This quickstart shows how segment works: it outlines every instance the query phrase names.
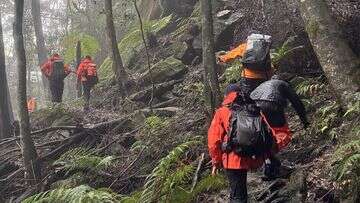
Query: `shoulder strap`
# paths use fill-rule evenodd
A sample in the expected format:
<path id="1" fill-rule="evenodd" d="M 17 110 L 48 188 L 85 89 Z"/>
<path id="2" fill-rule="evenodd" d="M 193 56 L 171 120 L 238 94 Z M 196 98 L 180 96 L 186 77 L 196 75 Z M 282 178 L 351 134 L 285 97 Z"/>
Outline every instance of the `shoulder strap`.
<path id="1" fill-rule="evenodd" d="M 264 121 L 269 128 L 272 129 L 272 128 L 267 120 L 266 116 L 264 115 L 262 111 L 260 111 L 260 113 Z"/>

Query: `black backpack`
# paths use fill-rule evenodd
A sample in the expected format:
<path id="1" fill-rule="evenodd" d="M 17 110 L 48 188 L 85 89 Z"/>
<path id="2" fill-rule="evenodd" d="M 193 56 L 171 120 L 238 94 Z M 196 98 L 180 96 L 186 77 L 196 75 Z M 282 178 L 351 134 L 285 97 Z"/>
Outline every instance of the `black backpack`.
<path id="1" fill-rule="evenodd" d="M 63 60 L 55 60 L 54 62 L 53 60 L 52 67 L 52 71 L 50 75 L 50 78 L 53 80 L 63 80 L 67 76 L 64 68 L 64 64 Z"/>
<path id="2" fill-rule="evenodd" d="M 262 71 L 266 71 L 271 69 L 270 47 L 271 47 L 271 37 L 267 35 L 259 34 L 253 34 L 249 36 L 248 35 L 247 41 L 246 50 L 242 59 L 242 62 L 243 66 L 249 69 L 253 70 Z"/>
<path id="3" fill-rule="evenodd" d="M 230 107 L 231 113 L 229 132 L 228 133 L 229 141 L 224 151 L 228 153 L 232 151 L 241 156 L 253 157 L 260 156 L 270 151 L 273 145 L 274 141 L 269 129 L 266 123 L 262 117 L 259 108 L 254 104 L 239 105 L 235 104 Z"/>

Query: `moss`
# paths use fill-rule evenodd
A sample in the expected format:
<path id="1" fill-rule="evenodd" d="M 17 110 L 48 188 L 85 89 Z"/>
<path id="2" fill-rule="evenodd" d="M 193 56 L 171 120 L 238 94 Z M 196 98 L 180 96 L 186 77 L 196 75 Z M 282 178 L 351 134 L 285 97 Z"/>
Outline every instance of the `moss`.
<path id="1" fill-rule="evenodd" d="M 309 34 L 311 38 L 317 38 L 317 37 L 319 30 L 319 24 L 315 21 L 313 20 L 311 21 L 307 24 L 306 29 Z"/>
<path id="2" fill-rule="evenodd" d="M 100 66 L 98 72 L 100 82 L 106 80 L 107 80 L 113 77 L 114 75 L 112 68 L 113 62 L 111 58 L 109 57 L 107 57 Z"/>
<path id="3" fill-rule="evenodd" d="M 152 72 L 153 81 L 156 83 L 164 82 L 175 78 L 179 75 L 185 72 L 185 66 L 180 60 L 176 59 L 172 56 L 171 56 L 157 63 L 151 68 Z M 147 85 L 150 81 L 150 76 L 149 71 L 147 71 L 143 74 L 142 79 L 142 81 Z"/>
<path id="4" fill-rule="evenodd" d="M 186 32 L 188 26 L 190 22 L 193 22 L 197 24 L 200 24 L 201 20 L 201 15 L 200 4 L 201 3 L 197 2 L 192 13 L 189 18 L 186 18 L 182 20 L 178 24 L 177 28 L 172 34 L 173 37 L 179 37 Z"/>
<path id="5" fill-rule="evenodd" d="M 118 46 L 125 68 L 130 68 L 130 65 L 134 65 L 134 61 L 135 61 L 134 57 L 137 56 L 140 51 L 143 44 L 140 29 L 139 31 L 139 26 L 135 26 L 128 31 L 128 32 L 119 43 Z M 166 17 L 159 20 L 144 22 L 144 28 L 145 32 L 151 32 L 156 34 L 157 33 L 164 28 L 171 22 L 172 17 L 171 15 Z M 99 67 L 99 75 L 100 81 L 107 80 L 111 79 L 114 75 L 112 68 L 113 62 L 111 58 L 107 57 Z"/>
<path id="6" fill-rule="evenodd" d="M 130 29 L 130 30 L 123 38 L 118 45 L 123 61 L 124 64 L 127 68 L 133 56 L 137 54 L 139 51 L 143 43 L 142 40 L 141 32 L 139 28 L 139 26 Z M 150 32 L 155 34 L 157 33 L 164 28 L 171 22 L 172 16 L 170 15 L 159 20 L 149 21 L 144 23 L 144 29 L 145 33 L 149 33 Z"/>
<path id="7" fill-rule="evenodd" d="M 77 123 L 81 120 L 81 117 L 76 112 L 72 112 L 67 109 L 62 106 L 64 105 L 59 105 L 59 106 L 43 109 L 41 109 L 35 112 L 31 115 L 31 123 L 36 127 L 43 128 L 51 126 L 69 125 L 73 125 Z"/>
<path id="8" fill-rule="evenodd" d="M 66 63 L 70 63 L 71 61 L 75 60 L 76 56 L 76 45 L 79 40 L 81 43 L 81 52 L 82 56 L 91 55 L 95 55 L 99 50 L 99 43 L 96 38 L 93 37 L 89 35 L 82 33 L 70 33 L 69 35 L 65 36 L 62 42 L 63 45 L 65 50 L 64 57 L 64 59 Z"/>

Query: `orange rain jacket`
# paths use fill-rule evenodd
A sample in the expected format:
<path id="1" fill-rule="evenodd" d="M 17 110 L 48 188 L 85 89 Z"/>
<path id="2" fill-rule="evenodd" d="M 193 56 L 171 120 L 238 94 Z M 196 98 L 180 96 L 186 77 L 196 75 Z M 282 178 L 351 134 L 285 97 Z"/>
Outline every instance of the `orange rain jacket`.
<path id="1" fill-rule="evenodd" d="M 208 147 L 210 156 L 212 160 L 213 165 L 222 166 L 227 169 L 247 169 L 245 170 L 255 169 L 259 167 L 263 164 L 265 157 L 258 157 L 254 159 L 250 157 L 243 157 L 239 156 L 233 152 L 227 154 L 221 152 L 221 146 L 222 142 L 226 142 L 228 138 L 227 137 L 228 129 L 231 113 L 229 106 L 235 100 L 237 96 L 237 92 L 230 92 L 225 98 L 223 102 L 221 107 L 216 111 L 208 131 Z"/>
<path id="2" fill-rule="evenodd" d="M 96 67 L 96 63 L 95 65 L 91 59 L 89 59 L 85 58 L 80 64 L 77 70 L 77 77 L 79 81 L 80 81 L 88 76 L 96 76 L 96 69 L 91 71 L 88 69 L 91 67 Z"/>
<path id="3" fill-rule="evenodd" d="M 266 154 L 262 157 L 258 157 L 254 159 L 250 157 L 243 157 L 238 155 L 233 152 L 227 154 L 221 152 L 221 146 L 222 142 L 226 142 L 228 138 L 227 136 L 229 123 L 230 119 L 231 113 L 229 106 L 235 100 L 237 96 L 237 92 L 230 92 L 225 98 L 223 102 L 221 107 L 216 111 L 208 132 L 208 147 L 210 156 L 212 160 L 213 165 L 222 166 L 226 169 L 244 169 L 248 170 L 255 169 L 261 167 L 265 159 L 270 154 Z M 272 134 L 274 136 L 276 144 L 277 144 L 275 148 L 272 152 L 275 153 L 287 146 L 291 139 L 291 134 L 287 124 L 285 126 L 278 128 L 271 128 Z"/>
<path id="4" fill-rule="evenodd" d="M 226 63 L 239 57 L 243 57 L 244 53 L 245 55 L 246 47 L 247 43 L 242 43 L 237 47 L 228 52 L 224 55 L 219 56 L 219 60 L 224 63 Z M 249 70 L 251 69 L 245 68 L 244 69 L 242 72 L 242 77 L 254 79 L 267 79 L 273 75 L 273 71 L 272 69 L 267 71 L 268 72 Z"/>
<path id="5" fill-rule="evenodd" d="M 62 59 L 58 56 L 54 56 L 50 57 L 41 67 L 41 70 L 47 78 L 49 78 L 52 72 L 52 66 L 54 61 L 56 60 L 60 60 Z M 70 70 L 68 65 L 64 65 L 64 68 L 65 72 L 67 75 L 71 73 L 71 70 Z"/>
<path id="6" fill-rule="evenodd" d="M 27 103 L 28 111 L 29 112 L 31 113 L 35 111 L 36 109 L 36 103 L 35 98 L 30 98 Z"/>

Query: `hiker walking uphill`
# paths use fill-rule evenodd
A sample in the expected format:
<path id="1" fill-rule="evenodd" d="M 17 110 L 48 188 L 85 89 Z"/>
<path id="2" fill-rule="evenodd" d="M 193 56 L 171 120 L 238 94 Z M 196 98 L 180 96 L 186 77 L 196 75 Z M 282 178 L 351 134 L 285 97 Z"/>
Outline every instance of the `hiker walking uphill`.
<path id="1" fill-rule="evenodd" d="M 45 76 L 46 76 L 49 81 L 50 86 L 50 90 L 52 98 L 51 99 L 53 103 L 61 103 L 62 101 L 63 92 L 64 88 L 64 80 L 71 72 L 71 71 L 68 66 L 69 65 L 65 65 L 63 59 L 59 56 L 60 55 L 55 53 L 41 66 L 41 70 Z"/>
<path id="2" fill-rule="evenodd" d="M 34 97 L 29 97 L 27 103 L 28 111 L 29 113 L 33 113 L 35 111 L 37 107 L 36 100 Z"/>
<path id="3" fill-rule="evenodd" d="M 81 82 L 83 86 L 83 94 L 85 102 L 84 106 L 84 110 L 89 110 L 89 105 L 91 93 L 91 89 L 98 83 L 98 78 L 97 74 L 96 65 L 92 60 L 91 56 L 86 56 L 82 61 L 79 66 L 77 72 L 77 76 L 78 82 Z"/>
<path id="4" fill-rule="evenodd" d="M 276 148 L 274 153 L 270 154 L 269 158 L 266 162 L 265 167 L 265 174 L 266 178 L 276 178 L 279 172 L 279 167 L 281 166 L 281 162 L 276 158 L 275 153 L 287 146 L 291 140 L 291 135 L 289 127 L 286 118 L 285 113 L 285 109 L 287 105 L 287 100 L 289 100 L 299 116 L 302 123 L 305 129 L 308 127 L 309 123 L 307 119 L 306 114 L 305 108 L 302 102 L 294 90 L 290 86 L 286 81 L 280 80 L 280 75 L 274 75 L 270 80 L 263 83 L 259 86 L 250 94 L 250 98 L 255 101 L 256 105 L 260 108 L 269 125 L 273 135 L 276 141 Z"/>
<path id="5" fill-rule="evenodd" d="M 244 88 L 242 91 L 249 93 L 259 85 L 263 82 L 269 79 L 273 74 L 273 70 L 271 64 L 270 52 L 270 48 L 272 43 L 271 36 L 260 34 L 256 31 L 252 31 L 248 37 L 245 43 L 241 43 L 239 46 L 223 55 L 218 55 L 218 63 L 227 63 L 237 59 L 242 61 L 243 69 L 241 74 L 242 78 L 243 84 L 242 88 Z"/>
<path id="6" fill-rule="evenodd" d="M 250 94 L 250 98 L 255 101 L 257 106 L 261 108 L 262 111 L 265 115 L 270 125 L 278 128 L 288 124 L 287 123 L 284 110 L 287 106 L 287 101 L 291 101 L 290 102 L 297 113 L 305 129 L 308 127 L 309 123 L 306 116 L 306 111 L 304 105 L 296 93 L 291 87 L 288 83 L 281 79 L 281 75 L 274 75 L 270 80 L 263 83 L 259 86 Z"/>
<path id="7" fill-rule="evenodd" d="M 273 139 L 270 133 L 267 129 L 266 124 L 258 109 L 248 95 L 239 93 L 240 89 L 237 85 L 233 84 L 226 89 L 225 98 L 220 108 L 216 112 L 210 126 L 208 133 L 208 143 L 209 153 L 212 160 L 213 167 L 212 174 L 216 174 L 218 169 L 224 168 L 230 184 L 230 202 L 242 203 L 246 203 L 248 198 L 247 191 L 247 170 L 256 169 L 262 166 L 273 146 Z"/>

